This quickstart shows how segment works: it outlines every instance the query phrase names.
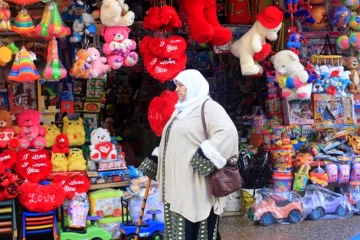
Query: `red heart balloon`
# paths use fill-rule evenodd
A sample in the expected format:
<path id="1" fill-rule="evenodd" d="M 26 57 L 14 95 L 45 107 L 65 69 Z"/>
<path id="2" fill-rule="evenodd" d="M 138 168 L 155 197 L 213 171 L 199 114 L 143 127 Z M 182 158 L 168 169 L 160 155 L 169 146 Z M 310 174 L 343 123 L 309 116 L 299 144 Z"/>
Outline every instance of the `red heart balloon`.
<path id="1" fill-rule="evenodd" d="M 154 38 L 150 41 L 149 46 L 150 51 L 156 56 L 163 59 L 166 58 L 174 59 L 178 59 L 182 56 L 184 55 L 187 45 L 185 39 L 179 36 L 171 36 L 170 38 L 164 39 L 158 38 Z"/>
<path id="2" fill-rule="evenodd" d="M 12 150 L 4 150 L 0 155 L 0 161 L 4 166 L 5 169 L 10 169 L 11 171 L 14 167 L 17 161 L 16 154 L 16 152 Z"/>
<path id="3" fill-rule="evenodd" d="M 253 57 L 254 60 L 258 62 L 260 62 L 266 59 L 267 57 L 270 53 L 272 48 L 270 44 L 264 44 L 262 45 L 262 49 L 259 53 L 255 53 Z"/>
<path id="4" fill-rule="evenodd" d="M 151 128 L 157 136 L 161 136 L 164 127 L 167 122 L 170 118 L 175 108 L 174 107 L 178 99 L 177 93 L 166 90 L 159 96 L 161 97 L 156 97 L 150 102 L 148 112 L 148 120 Z"/>
<path id="5" fill-rule="evenodd" d="M 21 185 L 20 190 L 21 193 L 18 198 L 20 204 L 28 210 L 34 212 L 43 213 L 48 212 L 54 210 L 63 204 L 65 197 L 65 192 L 60 184 L 42 185 L 36 183 L 26 182 Z"/>
<path id="6" fill-rule="evenodd" d="M 161 59 L 155 56 L 150 52 L 147 52 L 143 57 L 144 64 L 147 70 L 152 77 L 163 83 L 166 81 L 171 80 L 180 72 L 184 70 L 186 67 L 186 62 L 187 58 L 186 54 L 183 54 L 180 58 L 176 60 L 170 59 Z"/>
<path id="7" fill-rule="evenodd" d="M 26 179 L 31 182 L 37 183 L 46 179 L 50 174 L 52 169 L 52 165 L 50 160 L 51 156 L 49 151 L 43 149 L 32 152 L 28 150 L 20 150 L 17 154 L 18 160 L 16 164 L 15 170 L 22 178 Z"/>
<path id="8" fill-rule="evenodd" d="M 65 192 L 67 200 L 68 199 L 72 199 L 76 192 L 77 193 L 87 193 L 90 187 L 90 182 L 88 178 L 86 176 L 82 175 L 78 175 L 70 178 L 70 179 L 66 176 L 62 176 L 58 175 L 53 178 L 53 183 L 60 184 L 63 188 Z"/>

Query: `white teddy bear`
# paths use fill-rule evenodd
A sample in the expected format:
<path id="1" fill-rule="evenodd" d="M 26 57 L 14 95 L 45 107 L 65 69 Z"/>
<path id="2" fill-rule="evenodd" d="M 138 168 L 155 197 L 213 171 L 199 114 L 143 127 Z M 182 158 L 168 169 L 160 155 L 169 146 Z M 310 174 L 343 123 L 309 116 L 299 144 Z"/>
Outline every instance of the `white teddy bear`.
<path id="1" fill-rule="evenodd" d="M 283 50 L 272 56 L 271 60 L 273 64 L 277 74 L 277 80 L 279 83 L 279 85 L 282 89 L 282 97 L 283 97 L 289 100 L 294 99 L 310 99 L 311 94 L 312 90 L 312 83 L 308 83 L 309 76 L 303 65 L 300 63 L 298 55 L 293 52 L 289 50 Z"/>
<path id="2" fill-rule="evenodd" d="M 109 160 L 115 160 L 117 157 L 117 152 L 114 145 L 111 142 L 110 136 L 110 132 L 106 129 L 102 128 L 98 128 L 94 130 L 93 130 L 91 134 L 90 156 L 91 159 L 96 161 L 104 159 Z"/>
<path id="3" fill-rule="evenodd" d="M 125 4 L 124 0 L 103 0 L 103 1 L 100 12 L 100 19 L 103 24 L 110 27 L 113 26 L 121 26 L 126 27 L 130 26 L 134 23 L 135 17 L 135 16 L 134 12 L 130 11 L 129 12 L 129 8 L 127 4 Z"/>
<path id="4" fill-rule="evenodd" d="M 263 68 L 259 64 L 255 63 L 254 56 L 255 54 L 260 55 L 265 55 L 261 58 L 266 58 L 269 52 L 262 53 L 263 47 L 266 43 L 266 39 L 274 42 L 277 38 L 277 32 L 281 29 L 283 17 L 283 13 L 277 8 L 273 6 L 268 6 L 270 7 L 266 7 L 262 13 L 258 15 L 257 20 L 248 32 L 244 35 L 238 40 L 232 44 L 231 50 L 232 54 L 240 59 L 241 70 L 243 75 L 245 76 L 261 74 L 263 73 Z"/>

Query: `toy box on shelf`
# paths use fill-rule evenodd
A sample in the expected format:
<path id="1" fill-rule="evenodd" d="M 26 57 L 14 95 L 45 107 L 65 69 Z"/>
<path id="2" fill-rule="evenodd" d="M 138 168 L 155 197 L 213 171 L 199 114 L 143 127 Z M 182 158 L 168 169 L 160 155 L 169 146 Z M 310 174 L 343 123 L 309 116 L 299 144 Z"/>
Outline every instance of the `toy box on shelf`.
<path id="1" fill-rule="evenodd" d="M 354 119 L 356 124 L 360 124 L 360 94 L 355 94 L 354 97 Z"/>
<path id="2" fill-rule="evenodd" d="M 355 116 L 353 104 L 354 103 L 354 99 L 352 95 L 344 97 L 340 96 L 333 96 L 325 94 L 312 94 L 312 100 L 314 112 L 314 118 L 315 122 L 320 122 L 326 120 L 332 120 L 336 123 L 353 123 Z"/>
<path id="3" fill-rule="evenodd" d="M 311 100 L 303 100 L 297 99 L 289 100 L 283 99 L 282 102 L 282 107 L 284 115 L 284 124 L 287 125 L 295 124 L 300 125 L 306 125 L 313 124 L 314 122 Z"/>

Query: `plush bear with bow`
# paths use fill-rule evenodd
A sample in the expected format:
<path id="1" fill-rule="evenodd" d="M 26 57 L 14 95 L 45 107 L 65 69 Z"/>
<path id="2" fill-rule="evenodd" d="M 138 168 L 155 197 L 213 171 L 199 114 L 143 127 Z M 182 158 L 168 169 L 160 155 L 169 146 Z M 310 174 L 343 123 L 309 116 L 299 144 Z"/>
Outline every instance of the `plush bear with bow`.
<path id="1" fill-rule="evenodd" d="M 131 26 L 135 20 L 135 16 L 134 12 L 130 11 L 128 5 L 124 3 L 124 0 L 104 0 L 101 6 L 100 15 L 100 19 L 102 23 L 106 26 Z"/>
<path id="2" fill-rule="evenodd" d="M 110 136 L 110 132 L 106 129 L 102 128 L 98 128 L 94 130 L 93 130 L 91 134 L 90 156 L 91 160 L 99 160 L 103 159 L 114 160 L 117 158 L 117 152 L 114 145 L 111 142 Z"/>

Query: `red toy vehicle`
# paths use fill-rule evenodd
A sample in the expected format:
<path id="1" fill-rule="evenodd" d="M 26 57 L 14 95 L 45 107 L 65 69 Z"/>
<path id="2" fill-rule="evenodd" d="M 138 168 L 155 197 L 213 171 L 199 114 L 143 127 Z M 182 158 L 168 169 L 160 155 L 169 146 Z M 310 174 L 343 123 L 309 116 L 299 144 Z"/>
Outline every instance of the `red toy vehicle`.
<path id="1" fill-rule="evenodd" d="M 303 218 L 303 209 L 299 194 L 291 192 L 289 198 L 287 198 L 280 196 L 275 192 L 265 189 L 260 189 L 255 196 L 256 201 L 253 205 L 248 211 L 248 218 L 255 221 L 260 221 L 261 224 L 267 226 L 271 225 L 276 222 L 281 221 L 285 221 L 291 223 L 296 223 L 300 222 Z"/>

